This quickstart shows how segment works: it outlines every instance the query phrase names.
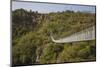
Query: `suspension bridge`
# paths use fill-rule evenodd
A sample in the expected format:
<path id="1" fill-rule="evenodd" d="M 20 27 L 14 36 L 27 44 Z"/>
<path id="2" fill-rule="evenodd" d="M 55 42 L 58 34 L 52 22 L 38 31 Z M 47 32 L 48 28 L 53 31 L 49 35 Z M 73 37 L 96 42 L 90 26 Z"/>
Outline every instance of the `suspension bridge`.
<path id="1" fill-rule="evenodd" d="M 67 43 L 74 42 L 81 41 L 94 40 L 95 38 L 95 25 L 94 25 L 90 27 L 81 31 L 75 33 L 69 36 L 62 38 L 60 38 L 56 40 L 54 38 L 52 35 L 50 36 L 53 42 L 58 43 Z"/>

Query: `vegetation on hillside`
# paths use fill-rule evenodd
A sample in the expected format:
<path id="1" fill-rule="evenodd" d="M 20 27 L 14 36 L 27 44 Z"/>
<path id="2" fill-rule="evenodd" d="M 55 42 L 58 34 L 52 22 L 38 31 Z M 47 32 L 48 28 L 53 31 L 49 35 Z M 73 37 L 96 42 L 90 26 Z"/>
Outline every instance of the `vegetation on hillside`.
<path id="1" fill-rule="evenodd" d="M 15 65 L 21 65 L 38 64 L 44 64 L 53 63 L 74 62 L 91 61 L 95 61 L 96 59 L 96 47 L 95 40 L 89 41 L 76 42 L 70 43 L 64 43 L 60 44 L 52 42 L 51 38 L 50 37 L 50 33 L 51 35 L 51 32 L 55 39 L 63 38 L 63 37 L 67 36 L 84 29 L 91 25 L 94 25 L 95 23 L 95 13 L 77 12 L 71 11 L 55 12 L 50 13 L 46 14 L 39 13 L 36 11 L 37 12 L 31 11 L 33 10 L 28 11 L 24 9 L 17 9 L 13 11 L 12 12 L 12 64 Z"/>

